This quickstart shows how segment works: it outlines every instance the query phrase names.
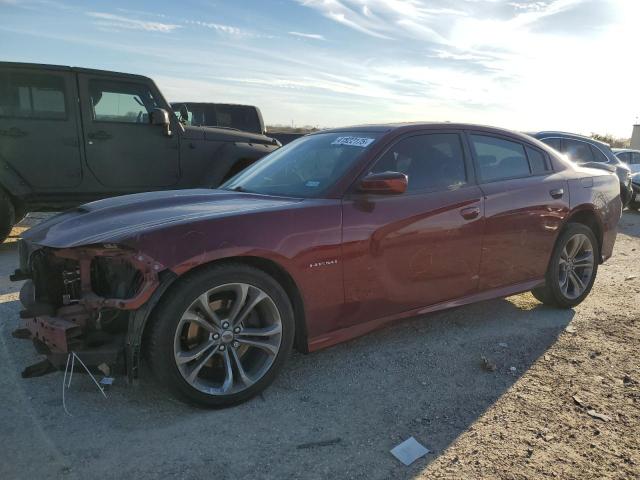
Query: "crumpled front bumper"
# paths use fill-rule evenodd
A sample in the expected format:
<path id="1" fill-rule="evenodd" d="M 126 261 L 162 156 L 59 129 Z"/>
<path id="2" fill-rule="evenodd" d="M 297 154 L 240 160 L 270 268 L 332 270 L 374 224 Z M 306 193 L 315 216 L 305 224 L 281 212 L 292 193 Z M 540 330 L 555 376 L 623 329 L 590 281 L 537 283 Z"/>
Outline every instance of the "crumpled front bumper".
<path id="1" fill-rule="evenodd" d="M 45 356 L 54 367 L 64 367 L 69 353 L 74 352 L 89 366 L 97 366 L 104 363 L 114 371 L 126 367 L 127 327 L 120 331 L 110 331 L 103 328 L 105 322 L 120 314 L 125 320 L 132 318 L 133 314 L 146 303 L 160 284 L 159 273 L 165 268 L 142 253 L 109 248 L 84 247 L 51 251 L 50 255 L 57 261 L 72 260 L 77 267 L 77 273 L 74 279 L 78 293 L 77 298 L 63 300 L 59 298 L 55 301 L 50 298 L 43 300 L 38 291 L 49 284 L 38 279 L 38 269 L 32 269 L 30 258 L 37 249 L 25 243 L 21 247 L 21 258 L 20 267 L 10 278 L 15 281 L 27 280 L 22 286 L 20 298 L 25 310 L 19 312 L 25 326 L 13 332 L 15 337 L 32 340 L 37 351 Z M 135 293 L 125 298 L 107 297 L 95 294 L 92 282 L 92 261 L 98 257 L 124 261 L 133 266 L 139 273 L 140 282 Z M 50 277 L 51 269 L 46 269 L 46 281 L 53 281 Z M 64 284 L 65 278 L 59 280 Z"/>

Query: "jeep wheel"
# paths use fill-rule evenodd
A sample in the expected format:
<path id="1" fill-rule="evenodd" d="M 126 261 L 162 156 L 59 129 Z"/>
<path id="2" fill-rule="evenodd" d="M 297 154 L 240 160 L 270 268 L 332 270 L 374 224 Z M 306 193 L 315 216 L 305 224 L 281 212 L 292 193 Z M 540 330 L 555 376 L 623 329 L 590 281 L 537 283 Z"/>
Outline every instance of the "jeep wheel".
<path id="1" fill-rule="evenodd" d="M 0 243 L 2 243 L 9 235 L 15 223 L 15 210 L 13 204 L 8 196 L 4 191 L 0 190 Z"/>
<path id="2" fill-rule="evenodd" d="M 292 307 L 284 290 L 272 277 L 261 271 L 242 264 L 227 264 L 209 268 L 184 279 L 165 294 L 152 319 L 148 348 L 148 357 L 153 374 L 178 398 L 206 407 L 225 407 L 243 402 L 259 393 L 271 383 L 291 351 L 294 335 L 294 323 Z"/>

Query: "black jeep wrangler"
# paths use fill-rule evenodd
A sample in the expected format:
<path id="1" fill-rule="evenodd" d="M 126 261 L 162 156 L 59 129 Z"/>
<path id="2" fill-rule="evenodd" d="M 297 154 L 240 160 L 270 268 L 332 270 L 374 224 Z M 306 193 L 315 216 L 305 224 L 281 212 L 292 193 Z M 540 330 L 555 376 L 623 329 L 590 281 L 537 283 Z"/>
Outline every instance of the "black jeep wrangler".
<path id="1" fill-rule="evenodd" d="M 278 148 L 279 142 L 267 136 L 229 129 L 182 125 L 152 80 L 142 76 L 104 71 L 48 65 L 0 62 L 0 242 L 6 238 L 14 224 L 30 211 L 59 210 L 106 197 L 145 191 L 217 186 L 263 156 Z"/>

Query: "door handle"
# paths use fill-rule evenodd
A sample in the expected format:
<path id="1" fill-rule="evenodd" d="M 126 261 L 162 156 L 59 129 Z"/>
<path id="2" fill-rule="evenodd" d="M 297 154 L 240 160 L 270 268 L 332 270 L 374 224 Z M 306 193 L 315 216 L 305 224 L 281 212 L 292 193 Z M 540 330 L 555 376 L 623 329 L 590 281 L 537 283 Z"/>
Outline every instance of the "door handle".
<path id="1" fill-rule="evenodd" d="M 112 138 L 112 135 L 106 132 L 107 131 L 99 130 L 101 131 L 92 132 L 88 134 L 88 138 L 91 140 L 95 140 L 102 141 L 107 140 Z"/>
<path id="2" fill-rule="evenodd" d="M 12 127 L 6 130 L 0 130 L 0 135 L 14 138 L 18 138 L 26 136 L 29 133 L 17 127 Z"/>
<path id="3" fill-rule="evenodd" d="M 468 220 L 470 220 L 478 217 L 480 213 L 480 208 L 478 207 L 468 207 L 460 210 L 460 213 L 462 217 Z"/>
<path id="4" fill-rule="evenodd" d="M 557 199 L 562 198 L 564 194 L 564 190 L 561 188 L 557 189 L 553 189 L 549 192 L 551 197 L 555 199 Z"/>

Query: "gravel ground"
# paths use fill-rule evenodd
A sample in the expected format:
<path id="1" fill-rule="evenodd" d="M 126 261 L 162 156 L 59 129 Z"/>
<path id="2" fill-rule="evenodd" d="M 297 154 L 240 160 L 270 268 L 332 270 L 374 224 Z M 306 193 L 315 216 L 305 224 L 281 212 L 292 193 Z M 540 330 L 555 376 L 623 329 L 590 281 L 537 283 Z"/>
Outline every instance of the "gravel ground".
<path id="1" fill-rule="evenodd" d="M 60 372 L 29 380 L 20 379 L 20 370 L 38 359 L 30 343 L 12 338 L 10 332 L 18 326 L 17 288 L 7 280 L 16 263 L 15 243 L 0 244 L 0 398 L 1 478 L 116 478 L 376 478 L 640 478 L 640 361 L 637 353 L 640 337 L 637 307 L 640 297 L 640 213 L 624 213 L 613 259 L 601 267 L 591 296 L 574 310 L 563 311 L 543 307 L 529 293 L 463 307 L 403 322 L 348 343 L 309 355 L 294 354 L 277 380 L 262 396 L 233 409 L 206 412 L 171 400 L 148 379 L 131 388 L 118 378 L 104 400 L 86 375 L 76 375 L 67 396 L 68 416 L 62 410 Z M 406 468 L 392 457 L 388 450 L 412 435 L 433 452 Z M 497 367 L 493 372 L 483 367 L 482 356 Z"/>

